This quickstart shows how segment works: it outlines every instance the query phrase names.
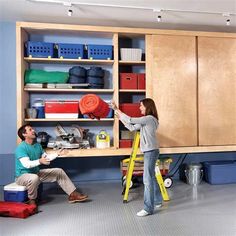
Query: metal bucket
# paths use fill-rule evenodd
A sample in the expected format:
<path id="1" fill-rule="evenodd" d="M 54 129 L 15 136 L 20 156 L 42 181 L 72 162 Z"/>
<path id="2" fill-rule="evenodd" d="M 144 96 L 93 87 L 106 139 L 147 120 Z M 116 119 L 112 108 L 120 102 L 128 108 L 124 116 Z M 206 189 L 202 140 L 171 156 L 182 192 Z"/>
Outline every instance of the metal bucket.
<path id="1" fill-rule="evenodd" d="M 196 186 L 196 185 L 200 184 L 200 183 L 202 179 L 203 175 L 202 165 L 199 163 L 195 164 L 191 164 L 187 165 L 186 170 L 185 168 L 185 173 L 187 184 Z"/>

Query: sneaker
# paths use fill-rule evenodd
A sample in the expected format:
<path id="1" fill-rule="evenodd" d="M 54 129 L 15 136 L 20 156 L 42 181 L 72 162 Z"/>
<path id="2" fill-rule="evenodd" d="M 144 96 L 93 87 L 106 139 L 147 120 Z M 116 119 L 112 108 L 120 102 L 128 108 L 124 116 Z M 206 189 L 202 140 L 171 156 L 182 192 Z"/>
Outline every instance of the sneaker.
<path id="1" fill-rule="evenodd" d="M 69 203 L 82 202 L 87 200 L 88 198 L 88 196 L 80 193 L 76 191 L 75 191 L 71 193 L 68 199 Z"/>
<path id="2" fill-rule="evenodd" d="M 149 215 L 149 213 L 145 210 L 143 209 L 137 213 L 137 216 L 142 217 Z"/>
<path id="3" fill-rule="evenodd" d="M 161 208 L 162 207 L 162 203 L 158 203 L 160 204 L 155 205 L 155 208 Z"/>

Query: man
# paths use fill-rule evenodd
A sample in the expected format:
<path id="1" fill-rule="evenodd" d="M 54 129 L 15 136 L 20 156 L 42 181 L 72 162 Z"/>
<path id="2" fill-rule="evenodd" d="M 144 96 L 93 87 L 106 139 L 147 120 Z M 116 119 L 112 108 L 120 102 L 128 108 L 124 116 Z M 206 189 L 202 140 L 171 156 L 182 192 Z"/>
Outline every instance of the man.
<path id="1" fill-rule="evenodd" d="M 50 160 L 54 159 L 61 154 L 60 152 L 51 154 L 46 154 L 39 143 L 35 142 L 36 138 L 36 134 L 33 128 L 28 123 L 19 128 L 18 135 L 22 141 L 18 146 L 15 152 L 16 162 L 16 183 L 20 185 L 26 186 L 28 192 L 29 204 L 36 204 L 37 195 L 37 191 L 38 187 L 41 182 L 53 182 L 57 181 L 60 186 L 69 197 L 68 198 L 69 203 L 82 202 L 87 200 L 88 196 L 80 193 L 76 191 L 76 188 L 72 182 L 66 174 L 61 168 L 49 168 L 40 170 L 39 165 L 50 165 Z"/>

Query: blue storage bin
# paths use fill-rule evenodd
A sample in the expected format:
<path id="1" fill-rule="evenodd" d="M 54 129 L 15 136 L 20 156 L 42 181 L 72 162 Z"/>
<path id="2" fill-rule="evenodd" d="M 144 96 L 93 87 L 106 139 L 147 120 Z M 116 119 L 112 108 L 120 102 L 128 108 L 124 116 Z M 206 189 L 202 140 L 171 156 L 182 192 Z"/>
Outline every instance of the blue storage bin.
<path id="1" fill-rule="evenodd" d="M 61 58 L 76 59 L 80 59 L 84 58 L 84 48 L 83 44 L 73 44 L 63 43 L 59 43 L 58 45 L 57 43 L 58 49 L 58 57 Z"/>
<path id="2" fill-rule="evenodd" d="M 113 46 L 111 45 L 87 45 L 87 51 L 89 60 L 90 59 L 105 59 L 109 60 L 112 59 L 112 52 Z"/>
<path id="3" fill-rule="evenodd" d="M 53 43 L 41 42 L 28 41 L 25 43 L 26 55 L 28 57 L 45 58 L 49 58 L 54 57 L 54 45 Z"/>
<path id="4" fill-rule="evenodd" d="M 236 183 L 236 161 L 230 160 L 228 161 L 215 161 L 205 162 L 203 163 L 204 169 L 205 181 L 211 184 L 225 184 Z"/>

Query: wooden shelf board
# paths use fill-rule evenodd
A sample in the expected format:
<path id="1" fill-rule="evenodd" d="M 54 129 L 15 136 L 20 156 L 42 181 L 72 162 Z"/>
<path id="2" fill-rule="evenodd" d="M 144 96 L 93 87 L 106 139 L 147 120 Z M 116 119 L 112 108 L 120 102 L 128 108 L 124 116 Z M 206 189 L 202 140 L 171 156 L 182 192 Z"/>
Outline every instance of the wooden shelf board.
<path id="1" fill-rule="evenodd" d="M 114 60 L 104 60 L 80 59 L 69 59 L 51 58 L 38 58 L 24 57 L 24 59 L 26 62 L 33 63 L 61 63 L 78 64 L 97 64 L 112 65 L 114 62 Z"/>
<path id="2" fill-rule="evenodd" d="M 120 89 L 119 92 L 124 93 L 128 92 L 135 93 L 144 93 L 147 91 L 145 90 L 140 90 L 134 89 L 136 90 L 128 89 Z"/>
<path id="3" fill-rule="evenodd" d="M 131 152 L 132 152 L 132 148 L 120 148 L 110 147 L 112 148 L 102 149 L 93 148 L 89 149 L 68 149 L 68 154 L 67 152 L 66 156 L 62 156 L 62 158 L 77 157 L 92 157 L 97 156 L 97 157 L 124 156 L 130 156 Z M 228 146 L 208 146 L 202 147 L 204 146 L 194 147 L 176 147 L 164 148 L 160 148 L 160 153 L 163 154 L 171 154 L 192 153 L 213 152 L 225 152 L 236 151 L 236 146 L 234 145 L 230 145 Z M 46 151 L 50 153 L 51 152 L 55 152 L 51 149 L 47 149 Z M 137 153 L 137 155 L 142 155 L 141 151 L 139 149 Z"/>
<path id="4" fill-rule="evenodd" d="M 83 118 L 77 118 L 79 119 L 73 118 L 50 118 L 52 119 L 46 118 L 42 118 L 30 119 L 26 118 L 25 121 L 28 122 L 49 122 L 54 121 L 52 122 L 62 121 L 60 122 L 67 121 L 74 121 L 78 122 L 76 121 L 83 122 L 99 122 L 110 121 L 114 121 L 114 118 L 103 118 L 99 120 L 95 119 Z"/>
<path id="5" fill-rule="evenodd" d="M 56 92 L 54 93 L 61 92 L 82 92 L 86 93 L 90 92 L 89 93 L 93 92 L 100 93 L 113 93 L 114 91 L 114 89 L 68 89 L 52 88 L 54 89 L 48 88 L 24 88 L 24 91 L 35 92 Z"/>
<path id="6" fill-rule="evenodd" d="M 145 65 L 145 61 L 121 61 L 120 59 L 119 64 L 123 65 L 121 64 L 126 65 Z"/>

